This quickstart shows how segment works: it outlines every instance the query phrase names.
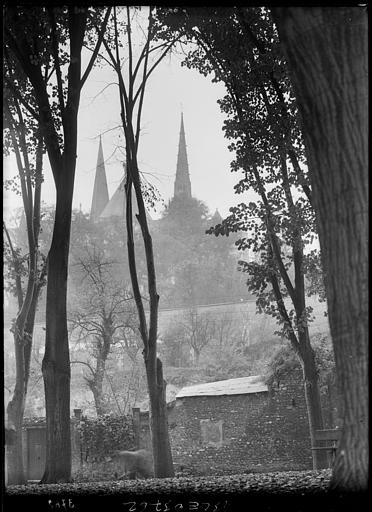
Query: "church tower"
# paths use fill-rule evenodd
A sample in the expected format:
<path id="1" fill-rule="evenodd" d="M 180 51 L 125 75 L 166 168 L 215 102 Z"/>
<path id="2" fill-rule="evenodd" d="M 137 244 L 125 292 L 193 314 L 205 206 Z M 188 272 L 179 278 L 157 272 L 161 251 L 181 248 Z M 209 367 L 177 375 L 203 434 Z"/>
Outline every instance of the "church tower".
<path id="1" fill-rule="evenodd" d="M 187 156 L 185 134 L 183 118 L 183 112 L 181 115 L 181 124 L 179 140 L 178 156 L 177 160 L 176 177 L 174 185 L 174 197 L 187 199 L 191 199 L 191 183 L 189 173 L 188 161 Z"/>
<path id="2" fill-rule="evenodd" d="M 90 220 L 94 222 L 97 221 L 100 215 L 106 206 L 109 200 L 107 182 L 104 161 L 103 153 L 101 135 L 100 137 L 98 155 L 97 162 L 95 178 L 92 201 L 91 207 Z"/>

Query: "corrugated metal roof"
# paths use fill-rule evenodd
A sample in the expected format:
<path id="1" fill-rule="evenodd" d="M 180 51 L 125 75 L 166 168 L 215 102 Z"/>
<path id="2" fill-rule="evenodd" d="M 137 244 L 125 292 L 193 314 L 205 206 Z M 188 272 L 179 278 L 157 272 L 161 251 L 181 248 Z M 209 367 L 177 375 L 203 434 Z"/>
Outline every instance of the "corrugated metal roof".
<path id="1" fill-rule="evenodd" d="M 268 387 L 264 382 L 262 376 L 251 376 L 242 378 L 230 379 L 221 381 L 206 383 L 196 385 L 182 388 L 175 397 L 178 398 L 200 396 L 234 395 L 241 394 L 259 393 L 268 391 Z"/>

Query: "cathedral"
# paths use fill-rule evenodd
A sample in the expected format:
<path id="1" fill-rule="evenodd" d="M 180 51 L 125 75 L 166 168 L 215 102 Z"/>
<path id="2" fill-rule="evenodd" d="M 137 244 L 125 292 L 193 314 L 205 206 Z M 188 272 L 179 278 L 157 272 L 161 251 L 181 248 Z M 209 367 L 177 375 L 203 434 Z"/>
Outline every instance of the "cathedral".
<path id="1" fill-rule="evenodd" d="M 90 215 L 91 221 L 95 222 L 113 217 L 124 218 L 125 193 L 124 182 L 124 178 L 113 195 L 109 200 L 107 181 L 103 154 L 102 141 L 100 136 L 97 162 Z M 181 119 L 177 160 L 173 199 L 184 204 L 187 208 L 187 203 L 192 200 L 191 185 L 187 153 L 183 114 L 181 114 Z M 212 223 L 218 224 L 222 219 L 217 209 L 212 219 Z M 147 212 L 148 220 L 152 220 L 148 212 Z"/>

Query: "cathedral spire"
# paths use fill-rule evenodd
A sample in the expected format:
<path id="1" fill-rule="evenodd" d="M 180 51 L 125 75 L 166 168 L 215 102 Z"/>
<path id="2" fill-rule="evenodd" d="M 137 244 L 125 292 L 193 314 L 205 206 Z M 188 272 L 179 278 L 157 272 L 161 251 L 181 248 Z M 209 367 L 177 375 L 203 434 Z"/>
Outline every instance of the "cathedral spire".
<path id="1" fill-rule="evenodd" d="M 90 217 L 91 221 L 96 221 L 99 217 L 109 200 L 108 190 L 107 183 L 104 160 L 103 153 L 101 135 L 100 137 L 98 155 L 97 162 L 95 178 L 92 201 Z"/>
<path id="2" fill-rule="evenodd" d="M 223 219 L 218 210 L 219 209 L 216 209 L 214 214 L 211 219 L 211 221 L 214 226 L 221 223 Z"/>
<path id="3" fill-rule="evenodd" d="M 183 118 L 183 113 L 181 113 L 181 124 L 179 140 L 178 156 L 177 160 L 176 177 L 174 185 L 174 197 L 191 198 L 191 183 L 189 173 L 188 161 L 187 156 L 185 134 Z"/>

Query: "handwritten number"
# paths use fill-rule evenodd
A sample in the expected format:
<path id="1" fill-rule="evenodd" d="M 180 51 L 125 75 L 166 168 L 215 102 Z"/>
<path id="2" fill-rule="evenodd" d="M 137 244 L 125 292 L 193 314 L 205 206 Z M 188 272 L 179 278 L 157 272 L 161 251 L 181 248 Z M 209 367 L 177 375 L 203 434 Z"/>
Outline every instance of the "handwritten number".
<path id="1" fill-rule="evenodd" d="M 139 503 L 137 509 L 137 502 L 126 502 L 122 504 L 128 507 L 126 512 L 144 512 L 148 507 L 155 512 L 171 512 L 171 510 L 178 511 L 184 511 L 185 507 L 183 503 L 175 503 L 173 510 L 170 506 L 171 501 L 161 502 L 159 500 L 155 503 L 148 503 L 144 501 Z M 187 508 L 189 512 L 222 512 L 222 510 L 226 512 L 228 508 L 228 502 L 218 502 L 214 504 L 207 502 L 200 503 L 196 501 L 189 501 Z M 51 500 L 48 501 L 49 505 L 53 508 L 60 508 L 60 504 L 57 502 L 54 506 Z M 69 501 L 69 508 L 74 508 L 73 504 Z M 63 500 L 63 505 L 66 511 L 66 507 Z"/>
<path id="2" fill-rule="evenodd" d="M 124 507 L 126 505 L 130 505 L 130 508 L 128 508 L 128 512 L 136 512 L 136 502 L 127 502 L 123 503 Z"/>
<path id="3" fill-rule="evenodd" d="M 71 510 L 75 508 L 75 506 L 71 498 L 66 499 L 62 497 L 60 501 L 54 501 L 51 499 L 48 500 L 48 505 L 50 509 L 55 510 L 65 510 L 63 511 Z"/>

